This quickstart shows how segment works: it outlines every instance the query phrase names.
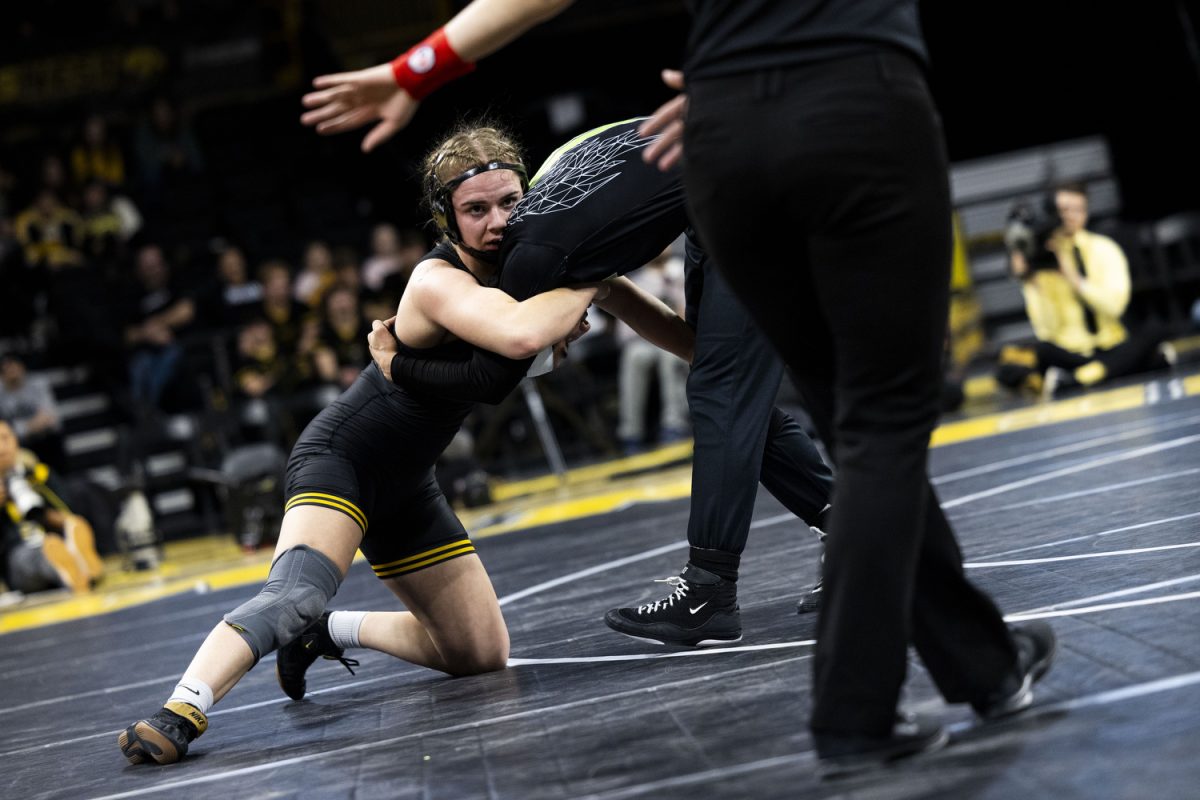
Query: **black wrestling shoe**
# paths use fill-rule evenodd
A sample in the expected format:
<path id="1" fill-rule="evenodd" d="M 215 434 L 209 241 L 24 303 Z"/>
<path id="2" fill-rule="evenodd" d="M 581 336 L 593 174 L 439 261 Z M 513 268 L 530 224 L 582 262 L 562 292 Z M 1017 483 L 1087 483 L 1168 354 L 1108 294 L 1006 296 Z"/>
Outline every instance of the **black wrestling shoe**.
<path id="1" fill-rule="evenodd" d="M 611 610 L 605 615 L 605 623 L 614 630 L 632 637 L 663 644 L 699 647 L 734 642 L 741 640 L 740 612 L 737 604 L 735 584 L 688 562 L 681 575 L 659 581 L 668 583 L 675 587 L 675 592 L 663 599 L 633 608 L 619 608 Z"/>
<path id="2" fill-rule="evenodd" d="M 797 603 L 797 614 L 813 613 L 819 611 L 821 604 L 823 584 L 823 577 L 819 577 L 817 583 Z M 810 529 L 817 534 L 822 544 L 822 552 L 820 560 L 820 566 L 823 570 L 825 556 L 824 545 L 827 535 L 820 527 L 813 525 Z M 821 519 L 825 519 L 829 509 L 828 505 L 821 513 Z"/>
<path id="3" fill-rule="evenodd" d="M 206 731 L 208 723 L 205 714 L 189 704 L 172 700 L 150 718 L 141 720 L 126 728 L 118 737 L 118 744 L 122 752 L 132 765 L 154 760 L 159 764 L 169 764 L 180 760 L 187 752 L 190 743 Z"/>
<path id="4" fill-rule="evenodd" d="M 1010 629 L 1018 654 L 1018 674 L 1008 677 L 1000 688 L 982 700 L 971 704 L 983 719 L 990 720 L 999 719 L 1022 711 L 1032 704 L 1033 697 L 1032 686 L 1048 672 L 1053 662 L 1057 650 L 1056 637 L 1052 628 L 1045 622 L 1036 621 L 1019 626 L 1014 626 Z"/>
<path id="5" fill-rule="evenodd" d="M 356 659 L 345 658 L 343 649 L 334 644 L 328 630 L 328 623 L 330 612 L 325 612 L 319 619 L 311 624 L 296 639 L 279 649 L 276 662 L 277 678 L 282 691 L 294 700 L 302 700 L 306 691 L 305 671 L 320 657 L 339 661 L 354 676 L 353 667 L 360 666 Z"/>
<path id="6" fill-rule="evenodd" d="M 921 715 L 898 711 L 893 731 L 887 736 L 877 737 L 855 734 L 827 733 L 813 732 L 817 753 L 817 772 L 822 779 L 843 777 L 889 763 L 896 760 L 940 749 L 949 742 L 949 735 L 937 721 Z"/>
<path id="7" fill-rule="evenodd" d="M 806 593 L 797 603 L 797 614 L 803 614 L 813 613 L 819 611 L 821 604 L 823 585 L 823 579 L 819 579 L 815 586 Z"/>

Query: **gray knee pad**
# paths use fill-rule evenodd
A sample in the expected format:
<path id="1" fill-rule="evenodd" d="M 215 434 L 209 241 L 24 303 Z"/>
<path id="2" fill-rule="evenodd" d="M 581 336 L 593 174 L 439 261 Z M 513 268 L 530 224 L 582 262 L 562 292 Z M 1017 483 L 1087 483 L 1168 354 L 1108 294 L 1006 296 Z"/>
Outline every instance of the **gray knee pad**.
<path id="1" fill-rule="evenodd" d="M 299 545 L 282 553 L 271 566 L 267 582 L 257 596 L 225 615 L 224 621 L 240 633 L 253 652 L 256 663 L 264 655 L 293 640 L 311 623 L 321 615 L 340 584 L 341 576 L 335 564 L 322 553 L 305 545 Z"/>

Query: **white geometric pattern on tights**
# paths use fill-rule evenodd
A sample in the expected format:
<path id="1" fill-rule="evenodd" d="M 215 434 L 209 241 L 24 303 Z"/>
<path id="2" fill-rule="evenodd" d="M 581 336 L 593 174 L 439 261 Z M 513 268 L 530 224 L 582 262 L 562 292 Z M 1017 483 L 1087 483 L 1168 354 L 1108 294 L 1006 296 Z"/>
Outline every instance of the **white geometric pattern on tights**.
<path id="1" fill-rule="evenodd" d="M 526 218 L 571 209 L 619 175 L 614 169 L 625 162 L 623 156 L 646 145 L 658 137 L 641 137 L 634 128 L 614 137 L 599 137 L 593 140 L 587 140 L 562 154 L 550 169 L 524 197 L 510 218 L 508 225 L 513 226 Z"/>

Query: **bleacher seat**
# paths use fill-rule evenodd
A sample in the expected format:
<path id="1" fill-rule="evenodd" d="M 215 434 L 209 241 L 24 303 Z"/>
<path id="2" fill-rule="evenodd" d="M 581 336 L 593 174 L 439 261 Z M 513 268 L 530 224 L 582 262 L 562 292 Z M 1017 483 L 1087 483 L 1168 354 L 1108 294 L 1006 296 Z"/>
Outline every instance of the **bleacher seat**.
<path id="1" fill-rule="evenodd" d="M 1154 262 L 1167 287 L 1170 300 L 1169 309 L 1170 321 L 1175 333 L 1183 334 L 1190 329 L 1189 310 L 1200 294 L 1200 211 L 1185 211 L 1160 219 L 1153 227 L 1151 245 Z"/>

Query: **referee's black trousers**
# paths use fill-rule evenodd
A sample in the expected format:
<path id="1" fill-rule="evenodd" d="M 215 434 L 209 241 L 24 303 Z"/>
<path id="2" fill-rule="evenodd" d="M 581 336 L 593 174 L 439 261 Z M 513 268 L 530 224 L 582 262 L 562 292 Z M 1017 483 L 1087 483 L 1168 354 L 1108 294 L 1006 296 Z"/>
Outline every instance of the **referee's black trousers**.
<path id="1" fill-rule="evenodd" d="M 906 669 L 906 648 L 912 642 L 944 697 L 952 703 L 984 698 L 1016 667 L 1015 647 L 996 606 L 964 577 L 960 550 L 926 477 L 928 439 L 937 419 L 951 256 L 951 211 L 946 160 L 940 125 L 919 66 L 907 56 L 891 50 L 790 68 L 689 82 L 685 175 L 691 218 L 706 249 L 788 363 L 823 439 L 832 446 L 837 474 L 824 572 L 825 586 L 814 664 L 814 704 L 810 725 L 814 731 L 884 735 L 890 731 Z"/>
<path id="2" fill-rule="evenodd" d="M 687 394 L 695 441 L 688 539 L 692 546 L 740 554 L 744 550 L 760 481 L 788 510 L 810 525 L 829 501 L 833 475 L 804 429 L 789 415 L 774 406 L 784 371 L 782 360 L 709 259 L 689 238 L 687 249 L 687 319 L 696 331 L 694 357 L 687 383 Z"/>

